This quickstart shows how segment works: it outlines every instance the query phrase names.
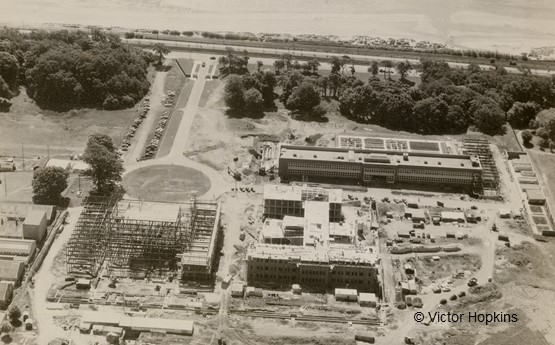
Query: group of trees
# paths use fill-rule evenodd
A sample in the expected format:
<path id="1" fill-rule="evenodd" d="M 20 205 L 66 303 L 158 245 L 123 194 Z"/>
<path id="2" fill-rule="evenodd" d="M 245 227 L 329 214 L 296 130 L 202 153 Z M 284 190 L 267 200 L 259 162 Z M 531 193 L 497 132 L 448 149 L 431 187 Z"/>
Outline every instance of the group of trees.
<path id="1" fill-rule="evenodd" d="M 347 56 L 330 58 L 331 71 L 330 75 L 319 75 L 320 62 L 316 59 L 301 63 L 290 54 L 284 54 L 274 62 L 277 79 L 277 85 L 281 87 L 280 101 L 297 115 L 325 113 L 320 104 L 322 98 L 333 98 L 339 101 L 339 109 L 342 114 L 356 121 L 378 124 L 392 129 L 428 134 L 463 133 L 471 126 L 485 133 L 498 134 L 508 120 L 516 128 L 527 127 L 539 111 L 555 105 L 555 79 L 538 77 L 527 74 L 510 74 L 502 67 L 495 66 L 494 70 L 483 71 L 478 65 L 470 64 L 467 68 L 453 69 L 445 62 L 423 60 L 416 67 L 408 61 L 393 62 L 389 60 L 372 62 L 368 68 L 371 78 L 366 82 L 356 78 L 353 61 Z M 255 82 L 246 80 L 260 80 L 267 72 L 249 75 L 247 69 L 248 57 L 238 57 L 230 54 L 222 59 L 224 68 L 243 76 L 230 78 L 226 87 L 226 102 L 231 109 L 260 112 L 261 95 L 266 105 L 273 102 L 273 83 L 265 91 Z M 416 69 L 421 73 L 421 84 L 417 87 L 407 78 L 411 71 Z M 400 77 L 393 81 L 390 73 L 394 68 Z M 377 76 L 383 72 L 383 81 Z"/>
<path id="2" fill-rule="evenodd" d="M 21 34 L 15 30 L 1 29 L 0 34 L 0 98 L 8 99 L 16 94 L 19 86 L 26 86 L 28 95 L 44 108 L 56 110 L 65 110 L 78 107 L 92 107 L 108 109 L 131 107 L 147 93 L 150 85 L 147 79 L 147 67 L 156 58 L 150 53 L 122 44 L 118 36 L 95 30 L 90 36 L 84 32 L 54 31 L 56 32 L 34 31 L 28 34 Z"/>
<path id="3" fill-rule="evenodd" d="M 544 109 L 555 105 L 555 85 L 552 80 L 528 75 L 509 74 L 502 67 L 492 71 L 482 71 L 479 66 L 471 65 L 466 69 L 451 69 L 447 63 L 423 60 L 420 65 L 422 83 L 417 89 L 399 81 L 382 81 L 372 78 L 366 84 L 351 78 L 341 78 L 339 98 L 341 112 L 354 120 L 378 124 L 392 129 L 412 131 L 424 134 L 435 134 L 464 132 L 471 124 L 483 133 L 497 134 L 508 119 L 514 126 L 527 126 L 540 109 Z M 395 66 L 402 78 L 413 68 L 408 62 Z M 369 69 L 374 76 L 379 67 L 374 63 Z"/>
<path id="4" fill-rule="evenodd" d="M 97 195 L 108 195 L 113 192 L 117 184 L 122 179 L 123 167 L 122 160 L 116 152 L 116 148 L 111 138 L 106 135 L 92 135 L 89 139 L 82 159 L 89 164 L 89 169 L 84 172 L 84 176 L 90 178 L 94 184 L 95 188 L 93 193 Z M 67 200 L 60 195 L 68 186 L 67 180 L 69 175 L 67 170 L 57 167 L 45 167 L 37 170 L 34 174 L 32 183 L 33 191 L 33 203 L 40 204 L 61 205 Z"/>
<path id="5" fill-rule="evenodd" d="M 226 104 L 234 115 L 242 116 L 257 117 L 261 116 L 264 108 L 273 107 L 275 98 L 274 89 L 277 83 L 274 73 L 269 71 L 258 71 L 251 74 L 235 75 L 237 74 L 230 75 L 225 85 L 224 97 Z"/>

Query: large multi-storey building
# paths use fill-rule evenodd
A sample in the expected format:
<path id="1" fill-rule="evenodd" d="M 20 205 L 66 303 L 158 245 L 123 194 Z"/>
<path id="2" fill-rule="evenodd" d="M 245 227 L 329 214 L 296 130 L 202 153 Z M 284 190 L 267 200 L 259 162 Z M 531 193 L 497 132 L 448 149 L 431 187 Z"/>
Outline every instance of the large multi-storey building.
<path id="1" fill-rule="evenodd" d="M 379 291 L 376 247 L 357 244 L 357 230 L 360 224 L 354 219 L 345 220 L 342 214 L 342 190 L 336 189 L 331 190 L 301 186 L 266 185 L 264 192 L 265 220 L 259 237 L 260 242 L 249 247 L 247 254 L 247 279 L 249 284 L 266 286 L 283 287 L 292 284 L 298 284 L 310 290 L 324 291 L 336 288 L 355 288 L 362 291 L 375 292 Z"/>
<path id="2" fill-rule="evenodd" d="M 449 151 L 447 146 L 442 146 L 440 142 L 404 141 L 400 139 L 401 144 L 393 145 L 385 139 L 375 138 L 365 138 L 372 139 L 374 144 L 349 146 L 344 144 L 335 148 L 282 145 L 280 149 L 279 166 L 279 175 L 283 181 L 299 180 L 304 181 L 313 181 L 332 178 L 336 180 L 365 185 L 369 185 L 373 182 L 402 183 L 455 186 L 469 189 L 481 181 L 482 171 L 482 166 L 478 157 Z M 345 142 L 342 137 L 338 137 L 338 142 Z M 381 139 L 382 146 L 376 144 Z M 364 138 L 360 140 L 364 143 Z"/>
<path id="3" fill-rule="evenodd" d="M 326 189 L 303 186 L 292 186 L 264 185 L 264 217 L 281 219 L 285 216 L 305 217 L 305 208 L 310 207 L 322 207 L 328 209 L 329 217 L 329 222 L 337 222 L 341 220 L 342 190 L 338 189 Z"/>
<path id="4" fill-rule="evenodd" d="M 378 269 L 378 262 L 377 255 L 368 247 L 364 248 L 350 245 L 338 244 L 331 244 L 327 246 L 303 246 L 256 244 L 249 248 L 247 257 L 248 269 L 247 277 L 249 284 L 269 286 L 280 286 L 285 287 L 294 284 L 299 284 L 307 289 L 315 291 L 323 291 L 338 288 L 352 288 L 364 292 L 379 292 Z"/>

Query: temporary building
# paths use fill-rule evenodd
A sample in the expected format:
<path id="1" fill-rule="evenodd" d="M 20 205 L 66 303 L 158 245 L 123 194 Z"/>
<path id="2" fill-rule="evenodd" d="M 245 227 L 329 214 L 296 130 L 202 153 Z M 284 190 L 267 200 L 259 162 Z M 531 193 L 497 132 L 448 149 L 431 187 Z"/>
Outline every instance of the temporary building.
<path id="1" fill-rule="evenodd" d="M 4 281 L 15 282 L 19 281 L 23 275 L 24 271 L 24 264 L 22 261 L 0 260 L 0 281 Z"/>
<path id="2" fill-rule="evenodd" d="M 372 307 L 372 308 L 376 307 L 377 303 L 377 298 L 375 294 L 373 293 L 360 293 L 358 297 L 358 301 L 360 306 L 367 307 Z"/>
<path id="3" fill-rule="evenodd" d="M 336 288 L 335 290 L 335 294 L 334 294 L 337 301 L 357 301 L 358 295 L 358 291 L 355 289 L 346 289 Z"/>
<path id="4" fill-rule="evenodd" d="M 235 283 L 231 284 L 231 296 L 234 297 L 243 297 L 244 291 L 244 284 L 241 282 L 233 282 Z"/>
<path id="5" fill-rule="evenodd" d="M 23 237 L 26 239 L 32 239 L 38 242 L 42 241 L 46 233 L 47 223 L 46 212 L 42 210 L 31 210 L 28 214 L 23 224 Z"/>
<path id="6" fill-rule="evenodd" d="M 0 238 L 0 255 L 7 256 L 14 256 L 27 257 L 27 260 L 31 258 L 35 252 L 36 248 L 36 241 L 34 240 L 17 239 L 11 238 Z"/>
<path id="7" fill-rule="evenodd" d="M 301 294 L 302 290 L 301 286 L 298 284 L 293 284 L 292 287 L 292 292 L 296 294 Z"/>
<path id="8" fill-rule="evenodd" d="M 540 190 L 529 190 L 526 193 L 529 205 L 543 205 L 546 203 L 546 199 L 542 191 Z"/>
<path id="9" fill-rule="evenodd" d="M 511 218 L 511 214 L 512 214 L 510 209 L 502 208 L 503 209 L 499 209 L 499 214 L 500 218 Z"/>
<path id="10" fill-rule="evenodd" d="M 364 342 L 372 344 L 376 343 L 375 342 L 375 338 L 372 333 L 368 332 L 359 331 L 355 333 L 355 340 L 357 341 Z"/>
<path id="11" fill-rule="evenodd" d="M 466 218 L 464 213 L 462 212 L 441 212 L 441 218 L 443 222 L 460 222 L 464 223 Z"/>
<path id="12" fill-rule="evenodd" d="M 153 318 L 133 317 L 123 316 L 118 326 L 135 331 L 143 331 L 178 334 L 189 335 L 193 335 L 194 329 L 194 322 L 189 320 L 158 318 Z"/>
<path id="13" fill-rule="evenodd" d="M 13 283 L 11 282 L 4 281 L 0 282 L 0 308 L 6 309 L 9 304 L 12 298 L 13 294 Z"/>

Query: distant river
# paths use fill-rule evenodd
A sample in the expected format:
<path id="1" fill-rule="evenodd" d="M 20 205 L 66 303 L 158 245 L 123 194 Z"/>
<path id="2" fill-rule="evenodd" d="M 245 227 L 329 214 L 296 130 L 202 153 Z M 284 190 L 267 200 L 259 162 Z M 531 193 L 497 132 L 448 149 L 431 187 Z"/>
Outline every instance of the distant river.
<path id="1" fill-rule="evenodd" d="M 526 52 L 532 47 L 555 46 L 555 0 L 271 0 L 64 0 L 0 0 L 0 23 L 26 26 L 47 23 L 58 23 L 125 27 L 132 28 L 221 31 L 335 35 L 342 37 L 364 35 L 387 38 L 403 37 L 445 43 L 453 47 L 466 48 L 489 49 L 515 53 Z"/>

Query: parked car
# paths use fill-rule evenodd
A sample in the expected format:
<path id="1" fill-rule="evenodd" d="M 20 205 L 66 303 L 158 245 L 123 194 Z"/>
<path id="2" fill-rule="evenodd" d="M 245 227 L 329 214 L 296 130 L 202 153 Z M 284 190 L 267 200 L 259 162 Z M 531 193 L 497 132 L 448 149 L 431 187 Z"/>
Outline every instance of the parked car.
<path id="1" fill-rule="evenodd" d="M 472 280 L 471 278 L 467 285 L 470 287 L 478 285 L 477 283 L 477 279 L 476 278 L 472 278 Z"/>
<path id="2" fill-rule="evenodd" d="M 451 296 L 450 299 L 452 301 L 458 300 L 456 299 L 459 297 L 455 294 Z"/>
<path id="3" fill-rule="evenodd" d="M 460 297 L 461 298 L 466 296 L 466 293 L 464 291 L 460 291 L 462 292 L 459 292 L 458 297 Z"/>

